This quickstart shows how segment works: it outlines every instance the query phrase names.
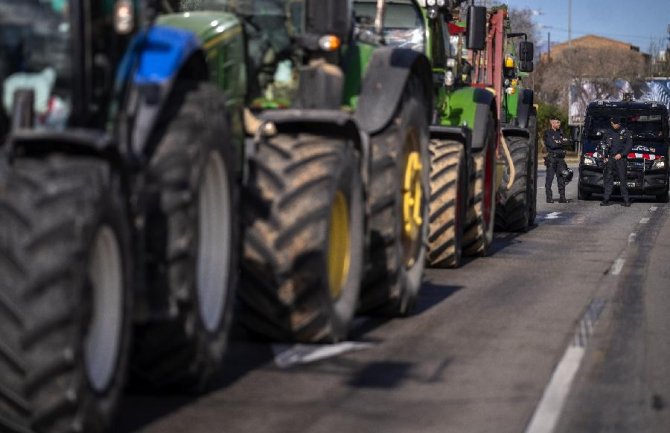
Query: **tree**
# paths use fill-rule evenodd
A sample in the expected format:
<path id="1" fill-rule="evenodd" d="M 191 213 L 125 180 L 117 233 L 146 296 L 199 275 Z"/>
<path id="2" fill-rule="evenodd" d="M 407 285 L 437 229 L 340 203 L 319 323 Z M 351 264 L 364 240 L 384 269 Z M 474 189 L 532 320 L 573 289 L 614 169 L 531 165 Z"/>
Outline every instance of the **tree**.
<path id="1" fill-rule="evenodd" d="M 569 84 L 574 80 L 580 81 L 597 79 L 602 82 L 614 83 L 616 79 L 623 79 L 631 82 L 644 77 L 648 72 L 644 58 L 639 52 L 629 51 L 608 47 L 599 48 L 577 47 L 570 49 L 566 49 L 558 56 L 554 56 L 551 60 L 540 62 L 537 68 L 536 77 L 536 84 L 538 91 L 538 96 L 541 101 L 567 108 L 567 92 Z"/>
<path id="2" fill-rule="evenodd" d="M 515 8 L 510 8 L 509 11 L 510 24 L 513 32 L 521 32 L 526 33 L 528 37 L 528 41 L 537 45 L 537 41 L 540 39 L 539 34 L 539 29 L 537 24 L 534 20 L 535 13 L 532 9 L 528 8 L 519 9 Z"/>

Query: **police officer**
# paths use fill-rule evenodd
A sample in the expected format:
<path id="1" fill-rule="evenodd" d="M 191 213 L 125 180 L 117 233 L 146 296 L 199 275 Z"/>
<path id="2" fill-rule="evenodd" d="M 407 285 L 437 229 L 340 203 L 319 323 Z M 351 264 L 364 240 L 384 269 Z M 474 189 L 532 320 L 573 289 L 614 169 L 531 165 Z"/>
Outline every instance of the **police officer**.
<path id="1" fill-rule="evenodd" d="M 604 143 L 608 150 L 605 160 L 605 165 L 603 178 L 604 188 L 604 196 L 600 206 L 608 206 L 614 183 L 614 172 L 616 171 L 620 180 L 620 189 L 624 201 L 622 206 L 629 207 L 630 203 L 627 185 L 627 156 L 631 151 L 633 146 L 632 135 L 629 131 L 621 126 L 621 119 L 617 117 L 611 117 L 610 121 L 612 129 L 604 133 L 603 138 Z"/>
<path id="2" fill-rule="evenodd" d="M 556 176 L 560 198 L 558 203 L 568 203 L 565 194 L 565 180 L 560 174 L 565 165 L 565 151 L 562 144 L 568 141 L 564 137 L 560 128 L 561 122 L 557 117 L 551 117 L 550 122 L 551 128 L 547 130 L 544 135 L 544 144 L 548 153 L 545 159 L 545 164 L 547 168 L 545 185 L 546 199 L 547 203 L 553 203 L 552 192 L 552 185 L 554 176 Z"/>

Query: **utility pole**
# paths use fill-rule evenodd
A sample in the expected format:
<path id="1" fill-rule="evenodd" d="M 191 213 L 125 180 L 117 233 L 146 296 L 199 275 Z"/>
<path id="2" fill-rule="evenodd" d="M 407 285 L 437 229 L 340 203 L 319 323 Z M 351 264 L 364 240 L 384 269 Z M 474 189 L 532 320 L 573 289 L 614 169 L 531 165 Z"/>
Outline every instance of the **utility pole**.
<path id="1" fill-rule="evenodd" d="M 572 0 L 568 0 L 568 48 L 571 48 L 571 27 L 572 29 L 571 22 L 571 10 Z"/>
<path id="2" fill-rule="evenodd" d="M 547 59 L 549 63 L 551 60 L 551 45 L 550 32 L 548 32 L 548 39 L 547 37 L 548 44 L 547 46 L 548 52 Z"/>

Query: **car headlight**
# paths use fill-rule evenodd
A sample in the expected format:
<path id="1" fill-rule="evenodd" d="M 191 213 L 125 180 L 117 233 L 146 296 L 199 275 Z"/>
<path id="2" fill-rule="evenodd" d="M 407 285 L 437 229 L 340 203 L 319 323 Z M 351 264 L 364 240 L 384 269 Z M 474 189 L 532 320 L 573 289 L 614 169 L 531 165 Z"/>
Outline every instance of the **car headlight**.
<path id="1" fill-rule="evenodd" d="M 427 6 L 432 7 L 430 6 L 435 6 L 436 4 L 436 0 L 427 0 L 426 2 Z"/>
<path id="2" fill-rule="evenodd" d="M 588 156 L 584 156 L 583 161 L 583 165 L 592 166 L 593 166 L 597 165 L 595 158 Z"/>
<path id="3" fill-rule="evenodd" d="M 656 160 L 652 165 L 652 170 L 660 169 L 664 169 L 666 167 L 666 163 L 665 160 Z"/>

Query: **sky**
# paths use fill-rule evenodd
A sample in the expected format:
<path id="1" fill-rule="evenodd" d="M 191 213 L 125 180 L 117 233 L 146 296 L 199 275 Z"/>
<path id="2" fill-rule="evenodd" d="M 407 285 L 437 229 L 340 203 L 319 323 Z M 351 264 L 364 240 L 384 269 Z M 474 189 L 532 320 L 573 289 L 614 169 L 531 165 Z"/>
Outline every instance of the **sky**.
<path id="1" fill-rule="evenodd" d="M 629 43 L 639 47 L 641 51 L 649 53 L 650 41 L 660 42 L 666 47 L 668 43 L 668 27 L 670 23 L 670 0 L 572 0 L 572 39 L 588 34 L 594 34 Z M 552 44 L 556 42 L 563 42 L 568 40 L 568 8 L 569 0 L 502 0 L 511 7 L 520 9 L 527 8 L 537 11 L 535 16 L 536 22 L 539 26 L 540 36 L 539 45 L 546 45 L 548 31 L 551 35 Z M 485 3 L 483 0 L 476 3 Z"/>

